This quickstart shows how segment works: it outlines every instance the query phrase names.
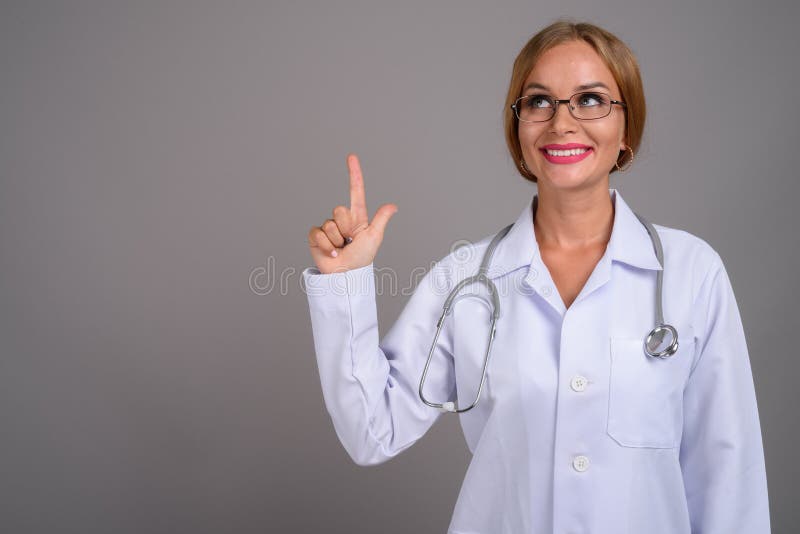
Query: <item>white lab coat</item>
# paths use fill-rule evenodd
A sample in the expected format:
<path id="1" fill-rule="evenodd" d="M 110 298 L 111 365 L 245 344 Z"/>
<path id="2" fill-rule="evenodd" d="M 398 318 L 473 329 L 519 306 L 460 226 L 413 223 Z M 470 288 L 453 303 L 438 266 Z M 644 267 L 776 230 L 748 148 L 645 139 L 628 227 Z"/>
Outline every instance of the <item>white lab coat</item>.
<path id="1" fill-rule="evenodd" d="M 684 231 L 656 225 L 664 250 L 663 304 L 665 321 L 677 327 L 680 348 L 670 359 L 652 359 L 643 352 L 643 340 L 654 325 L 655 273 L 661 269 L 646 230 L 615 188 L 609 190 L 616 209 L 608 248 L 572 305 L 567 310 L 539 253 L 533 226 L 533 196 L 495 252 L 489 273 L 500 294 L 501 309 L 485 389 L 476 408 L 459 416 L 472 458 L 448 530 L 452 534 L 644 534 L 767 534 L 770 530 L 766 474 L 756 397 L 744 332 L 730 281 L 720 257 L 704 240 Z M 322 274 L 314 267 L 303 270 L 324 399 L 340 441 L 357 465 L 382 463 L 414 444 L 442 414 L 420 402 L 418 384 L 445 298 L 458 281 L 475 273 L 493 234 L 442 259 L 423 277 L 394 325 L 379 342 L 374 265 L 339 273 Z M 458 398 L 465 405 L 472 401 L 479 381 L 488 332 L 489 308 L 481 299 L 469 297 L 459 301 L 443 329 L 426 384 L 426 397 L 437 402 Z"/>

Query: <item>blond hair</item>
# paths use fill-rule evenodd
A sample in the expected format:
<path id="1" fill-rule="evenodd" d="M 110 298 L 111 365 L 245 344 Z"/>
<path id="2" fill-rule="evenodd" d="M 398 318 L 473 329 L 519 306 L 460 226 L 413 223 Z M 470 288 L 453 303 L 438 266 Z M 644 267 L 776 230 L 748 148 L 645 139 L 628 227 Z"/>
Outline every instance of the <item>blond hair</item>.
<path id="1" fill-rule="evenodd" d="M 583 41 L 589 44 L 598 54 L 610 71 L 620 90 L 622 99 L 626 103 L 625 114 L 625 143 L 636 153 L 640 145 L 645 122 L 646 110 L 643 86 L 637 60 L 629 47 L 613 34 L 595 25 L 585 22 L 577 22 L 561 19 L 544 28 L 531 38 L 519 53 L 514 63 L 504 110 L 504 125 L 506 141 L 512 157 L 519 172 L 526 179 L 537 182 L 537 178 L 522 165 L 522 152 L 518 132 L 518 120 L 511 106 L 522 94 L 523 85 L 540 56 L 547 51 L 557 45 L 573 41 Z M 631 151 L 621 151 L 617 159 L 617 165 L 622 168 L 632 159 Z M 615 166 L 609 172 L 615 172 Z"/>

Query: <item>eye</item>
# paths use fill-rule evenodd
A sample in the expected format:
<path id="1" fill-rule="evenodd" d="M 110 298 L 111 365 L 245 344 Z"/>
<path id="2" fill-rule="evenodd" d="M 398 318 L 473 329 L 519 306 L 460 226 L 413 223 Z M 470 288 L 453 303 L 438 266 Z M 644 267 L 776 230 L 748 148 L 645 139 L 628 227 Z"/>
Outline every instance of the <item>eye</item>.
<path id="1" fill-rule="evenodd" d="M 609 100 L 605 95 L 598 93 L 580 93 L 577 98 L 578 106 L 583 107 L 587 107 L 604 106 L 608 104 Z"/>
<path id="2" fill-rule="evenodd" d="M 550 97 L 546 95 L 530 95 L 525 98 L 524 102 L 524 106 L 531 109 L 536 109 L 549 108 L 553 105 Z"/>

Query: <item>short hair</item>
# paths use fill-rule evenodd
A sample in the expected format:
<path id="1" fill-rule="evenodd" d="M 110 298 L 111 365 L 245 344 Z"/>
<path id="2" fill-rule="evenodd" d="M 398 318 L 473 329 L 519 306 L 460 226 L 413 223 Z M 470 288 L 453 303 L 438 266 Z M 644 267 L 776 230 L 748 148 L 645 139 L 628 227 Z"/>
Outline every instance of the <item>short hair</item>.
<path id="1" fill-rule="evenodd" d="M 544 28 L 532 37 L 519 53 L 514 63 L 504 110 L 504 124 L 506 141 L 516 167 L 522 176 L 528 180 L 537 182 L 537 177 L 523 167 L 522 154 L 518 132 L 518 120 L 511 106 L 522 94 L 523 85 L 541 55 L 557 45 L 574 41 L 585 41 L 595 50 L 611 72 L 621 92 L 622 100 L 626 103 L 625 114 L 625 134 L 626 144 L 636 153 L 640 145 L 645 123 L 646 109 L 643 85 L 637 61 L 629 47 L 613 34 L 591 23 L 560 19 Z M 622 167 L 630 161 L 632 156 L 629 150 L 621 151 L 616 164 Z M 617 167 L 612 167 L 611 172 L 615 172 Z"/>

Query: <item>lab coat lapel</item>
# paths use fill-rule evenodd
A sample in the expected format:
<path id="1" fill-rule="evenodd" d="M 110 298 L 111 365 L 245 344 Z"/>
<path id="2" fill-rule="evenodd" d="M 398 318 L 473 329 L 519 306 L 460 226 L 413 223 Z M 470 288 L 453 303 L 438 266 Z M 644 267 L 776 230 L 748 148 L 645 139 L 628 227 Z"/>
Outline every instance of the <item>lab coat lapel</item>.
<path id="1" fill-rule="evenodd" d="M 496 279 L 514 270 L 527 267 L 527 272 L 524 278 L 525 285 L 546 302 L 560 315 L 565 314 L 566 309 L 549 271 L 542 259 L 535 236 L 534 223 L 534 211 L 538 203 L 538 195 L 533 195 L 504 239 L 499 243 L 489 271 L 489 278 Z M 611 266 L 613 261 L 621 262 L 640 269 L 662 270 L 657 258 L 647 231 L 616 189 L 612 188 L 608 190 L 615 207 L 612 233 L 606 250 L 576 299 L 575 304 L 585 298 L 608 282 L 611 277 Z"/>

